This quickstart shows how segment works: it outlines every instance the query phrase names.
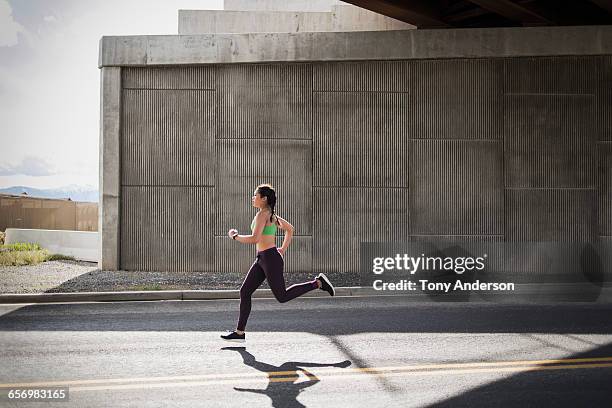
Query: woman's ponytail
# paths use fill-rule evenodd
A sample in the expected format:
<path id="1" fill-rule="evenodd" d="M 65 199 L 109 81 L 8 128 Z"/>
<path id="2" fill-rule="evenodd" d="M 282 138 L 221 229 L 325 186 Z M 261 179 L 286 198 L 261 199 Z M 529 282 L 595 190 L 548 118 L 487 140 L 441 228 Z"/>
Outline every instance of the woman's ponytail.
<path id="1" fill-rule="evenodd" d="M 270 206 L 271 211 L 270 222 L 273 222 L 273 218 L 275 213 L 274 209 L 276 202 L 276 194 L 274 189 L 271 184 L 266 183 L 264 184 L 260 184 L 257 188 L 258 193 L 263 197 L 266 197 L 268 205 Z M 277 221 L 278 224 L 278 218 Z"/>

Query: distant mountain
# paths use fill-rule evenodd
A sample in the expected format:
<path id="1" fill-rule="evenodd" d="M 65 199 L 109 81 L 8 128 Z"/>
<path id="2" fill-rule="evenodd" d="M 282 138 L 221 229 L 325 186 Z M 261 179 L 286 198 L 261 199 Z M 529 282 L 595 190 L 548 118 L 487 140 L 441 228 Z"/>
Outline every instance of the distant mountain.
<path id="1" fill-rule="evenodd" d="M 54 189 L 39 189 L 23 186 L 16 186 L 0 189 L 0 193 L 12 194 L 19 195 L 26 191 L 28 196 L 40 198 L 50 198 L 65 199 L 69 198 L 73 201 L 90 202 L 99 202 L 98 190 L 93 185 L 80 185 L 72 184 Z"/>

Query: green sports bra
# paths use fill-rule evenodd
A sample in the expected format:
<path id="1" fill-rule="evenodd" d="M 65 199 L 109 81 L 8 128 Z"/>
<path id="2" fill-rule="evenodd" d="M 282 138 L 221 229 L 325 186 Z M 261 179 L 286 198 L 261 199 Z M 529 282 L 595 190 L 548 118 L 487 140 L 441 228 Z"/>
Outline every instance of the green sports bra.
<path id="1" fill-rule="evenodd" d="M 265 226 L 263 231 L 262 235 L 276 235 L 277 228 L 276 224 L 272 224 L 274 225 Z M 251 224 L 251 228 L 252 232 L 254 230 L 255 220 L 253 220 Z"/>

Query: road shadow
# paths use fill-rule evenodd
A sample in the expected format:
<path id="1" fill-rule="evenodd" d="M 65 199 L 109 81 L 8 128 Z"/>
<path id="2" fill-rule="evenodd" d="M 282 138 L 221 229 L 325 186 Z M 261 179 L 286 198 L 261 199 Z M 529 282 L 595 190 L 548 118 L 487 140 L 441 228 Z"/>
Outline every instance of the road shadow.
<path id="1" fill-rule="evenodd" d="M 580 369 L 544 370 L 518 373 L 509 377 L 468 390 L 456 396 L 428 405 L 428 408 L 485 407 L 610 407 L 612 399 L 612 387 L 610 381 L 612 374 L 612 367 L 586 368 L 592 362 L 572 363 L 572 365 L 586 365 Z M 612 356 L 612 343 L 583 352 L 573 354 L 562 358 L 567 359 L 596 358 L 603 356 Z M 537 364 L 541 367 L 551 364 Z"/>
<path id="2" fill-rule="evenodd" d="M 234 387 L 235 390 L 241 392 L 248 392 L 269 396 L 273 407 L 284 408 L 301 408 L 306 406 L 296 399 L 302 391 L 320 382 L 320 379 L 303 367 L 332 367 L 345 368 L 351 365 L 351 362 L 347 360 L 337 363 L 315 363 L 309 362 L 289 361 L 277 366 L 257 360 L 255 356 L 246 350 L 246 347 L 224 347 L 220 350 L 230 350 L 238 352 L 241 356 L 244 364 L 264 373 L 268 376 L 268 386 L 264 389 L 254 389 L 250 388 Z M 308 377 L 307 381 L 297 382 L 299 378 L 299 370 Z"/>
<path id="3" fill-rule="evenodd" d="M 298 310 L 291 303 L 279 304 L 275 299 L 255 299 L 249 320 L 250 331 L 275 332 L 305 332 L 325 336 L 335 336 L 374 332 L 379 333 L 493 333 L 612 334 L 611 304 L 582 303 L 529 305 L 478 303 L 414 303 L 402 297 L 364 298 L 339 297 L 329 301 L 313 298 L 302 301 Z M 234 323 L 238 316 L 239 301 L 235 300 L 218 301 L 194 301 L 91 303 L 8 305 L 0 318 L 0 331 L 83 331 L 218 332 L 220 328 Z M 288 324 L 300 320 L 301 324 Z"/>

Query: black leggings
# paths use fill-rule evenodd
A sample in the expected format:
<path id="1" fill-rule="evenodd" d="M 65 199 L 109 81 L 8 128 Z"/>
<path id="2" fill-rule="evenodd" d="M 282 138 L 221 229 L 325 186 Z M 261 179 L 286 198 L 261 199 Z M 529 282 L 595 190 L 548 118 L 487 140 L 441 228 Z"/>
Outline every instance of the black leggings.
<path id="1" fill-rule="evenodd" d="M 284 261 L 276 247 L 272 247 L 262 251 L 257 251 L 256 259 L 250 268 L 240 289 L 240 314 L 237 329 L 241 331 L 245 330 L 247 320 L 251 310 L 251 297 L 255 290 L 267 279 L 271 290 L 275 297 L 279 302 L 283 303 L 300 296 L 318 287 L 316 279 L 299 284 L 295 284 L 288 288 L 285 287 L 285 281 L 283 273 Z"/>

